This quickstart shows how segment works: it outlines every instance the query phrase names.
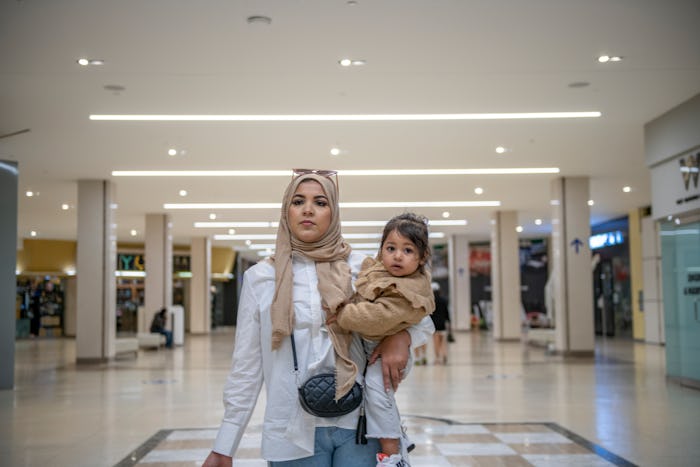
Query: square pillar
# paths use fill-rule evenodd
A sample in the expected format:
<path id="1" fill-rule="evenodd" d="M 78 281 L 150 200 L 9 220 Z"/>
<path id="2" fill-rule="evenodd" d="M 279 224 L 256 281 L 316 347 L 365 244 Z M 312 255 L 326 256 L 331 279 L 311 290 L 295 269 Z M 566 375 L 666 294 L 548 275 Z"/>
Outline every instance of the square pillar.
<path id="1" fill-rule="evenodd" d="M 579 356 L 594 356 L 594 331 L 592 273 L 591 253 L 588 242 L 590 234 L 589 181 L 587 177 L 572 177 L 553 180 L 551 186 L 552 202 L 552 246 L 554 283 L 555 351 L 566 355 Z"/>
<path id="2" fill-rule="evenodd" d="M 80 180 L 78 184 L 78 222 L 77 267 L 76 273 L 77 281 L 76 356 L 78 363 L 89 363 L 102 362 L 114 357 L 115 353 L 116 325 L 116 282 L 115 278 L 116 258 L 116 241 L 114 217 L 113 188 L 109 181 L 101 180 Z"/>
<path id="3" fill-rule="evenodd" d="M 522 313 L 520 279 L 519 244 L 516 230 L 517 224 L 517 211 L 497 211 L 492 215 L 491 242 L 491 277 L 493 321 L 493 337 L 498 340 L 517 340 L 521 339 Z"/>
<path id="4" fill-rule="evenodd" d="M 16 320 L 15 315 L 17 243 L 18 207 L 18 170 L 16 162 L 0 160 L 0 389 L 14 389 L 14 368 Z"/>

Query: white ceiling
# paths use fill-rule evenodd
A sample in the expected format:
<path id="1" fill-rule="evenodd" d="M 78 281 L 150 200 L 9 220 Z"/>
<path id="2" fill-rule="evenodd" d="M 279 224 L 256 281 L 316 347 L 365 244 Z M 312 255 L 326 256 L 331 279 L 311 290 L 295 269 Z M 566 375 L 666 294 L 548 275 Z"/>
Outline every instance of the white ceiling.
<path id="1" fill-rule="evenodd" d="M 38 238 L 72 239 L 76 234 L 77 179 L 108 179 L 115 182 L 119 241 L 143 241 L 144 214 L 165 212 L 164 202 L 279 202 L 287 178 L 114 178 L 111 170 L 256 170 L 284 170 L 299 167 L 346 169 L 560 167 L 562 177 L 590 176 L 592 224 L 622 216 L 632 209 L 650 204 L 649 172 L 644 160 L 643 125 L 700 92 L 700 2 L 696 0 L 359 0 L 355 6 L 344 0 L 138 0 L 7 0 L 0 3 L 0 135 L 28 128 L 30 132 L 0 139 L 0 159 L 18 161 L 20 170 L 19 237 L 38 231 Z M 558 175 L 341 177 L 341 201 L 427 201 L 500 200 L 504 210 L 517 210 L 526 237 L 550 231 L 550 181 Z M 600 111 L 603 117 L 593 119 L 420 122 L 90 122 L 90 114 L 395 114 L 533 112 Z M 477 240 L 488 238 L 491 208 L 450 208 L 451 219 L 468 219 L 468 227 L 434 228 L 445 233 L 466 232 Z M 210 211 L 170 211 L 176 243 L 189 243 L 189 237 L 227 232 L 220 229 L 193 229 L 193 221 L 207 221 Z M 219 221 L 278 220 L 278 210 L 216 211 Z M 343 220 L 386 220 L 403 208 L 389 209 L 343 209 Z M 342 68 L 337 61 L 345 57 L 367 60 L 364 67 Z M 75 61 L 81 57 L 105 59 L 103 67 L 81 67 Z M 600 54 L 622 55 L 622 62 L 602 64 L 596 60 Z M 250 15 L 269 15 L 272 24 L 247 24 Z M 438 220 L 445 208 L 415 209 Z M 238 233 L 274 233 L 273 229 L 238 229 Z M 166 154 L 170 146 L 187 152 L 173 158 Z M 337 144 L 344 152 L 333 158 L 328 150 Z M 347 232 L 376 231 L 380 228 L 347 228 Z M 121 92 L 104 90 L 105 85 L 124 86 Z M 501 156 L 493 150 L 500 144 L 510 150 Z M 590 82 L 588 87 L 570 88 L 573 82 Z M 38 197 L 26 198 L 25 190 L 39 191 Z M 478 185 L 486 191 L 478 197 L 472 190 Z M 189 190 L 186 199 L 178 196 L 179 189 Z M 545 221 L 539 228 L 532 223 L 538 217 Z M 242 242 L 214 242 L 234 246 Z"/>

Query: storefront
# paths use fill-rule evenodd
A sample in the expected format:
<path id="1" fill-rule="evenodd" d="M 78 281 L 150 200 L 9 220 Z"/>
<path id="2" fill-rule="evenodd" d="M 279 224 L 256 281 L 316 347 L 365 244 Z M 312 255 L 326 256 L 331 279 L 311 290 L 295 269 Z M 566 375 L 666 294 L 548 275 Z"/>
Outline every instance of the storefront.
<path id="1" fill-rule="evenodd" d="M 628 218 L 624 217 L 603 223 L 592 227 L 589 244 L 592 254 L 593 271 L 594 311 L 594 324 L 595 334 L 599 336 L 632 338 L 632 306 L 630 280 L 630 264 L 628 222 Z"/>
<path id="2" fill-rule="evenodd" d="M 666 345 L 666 369 L 668 378 L 683 384 L 700 388 L 700 132 L 700 94 L 651 122 L 645 126 L 645 134 L 647 162 L 651 169 L 652 195 L 652 215 L 658 226 L 661 260 L 660 266 L 663 295 L 663 310 Z"/>

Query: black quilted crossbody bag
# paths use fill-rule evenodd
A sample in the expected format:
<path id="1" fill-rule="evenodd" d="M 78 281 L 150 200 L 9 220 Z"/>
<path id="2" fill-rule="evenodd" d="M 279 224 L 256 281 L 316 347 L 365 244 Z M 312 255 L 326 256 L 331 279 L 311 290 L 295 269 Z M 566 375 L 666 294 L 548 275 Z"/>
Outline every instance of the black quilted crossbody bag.
<path id="1" fill-rule="evenodd" d="M 336 417 L 348 414 L 358 408 L 363 403 L 363 386 L 356 382 L 349 392 L 339 400 L 335 401 L 336 383 L 335 373 L 323 373 L 309 377 L 304 383 L 300 384 L 298 378 L 299 373 L 295 342 L 293 332 L 291 336 L 294 365 L 294 372 L 297 377 L 297 381 L 300 404 L 305 411 L 317 417 Z"/>

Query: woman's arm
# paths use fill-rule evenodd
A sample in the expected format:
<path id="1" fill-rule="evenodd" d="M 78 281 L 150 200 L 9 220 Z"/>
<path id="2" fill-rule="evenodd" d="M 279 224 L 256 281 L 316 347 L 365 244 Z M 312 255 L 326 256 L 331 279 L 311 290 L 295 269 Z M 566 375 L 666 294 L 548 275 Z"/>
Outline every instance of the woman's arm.
<path id="1" fill-rule="evenodd" d="M 238 311 L 235 343 L 232 367 L 224 388 L 224 404 L 225 410 L 224 417 L 214 444 L 213 452 L 230 458 L 236 450 L 255 407 L 263 383 L 262 358 L 262 348 L 260 338 L 260 313 L 255 290 L 247 272 L 244 277 Z M 222 465 L 220 457 L 210 455 L 207 460 L 216 463 L 208 465 Z"/>
<path id="2" fill-rule="evenodd" d="M 427 316 L 417 324 L 405 330 L 384 338 L 377 346 L 374 351 L 369 360 L 369 364 L 374 363 L 381 355 L 382 369 L 384 380 L 384 386 L 387 391 L 391 388 L 396 391 L 402 378 L 403 372 L 407 364 L 410 357 L 411 348 L 425 344 L 434 332 L 434 326 L 429 316 Z"/>

